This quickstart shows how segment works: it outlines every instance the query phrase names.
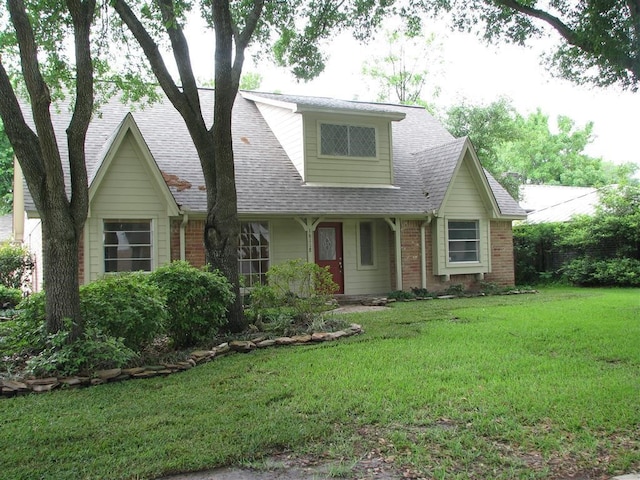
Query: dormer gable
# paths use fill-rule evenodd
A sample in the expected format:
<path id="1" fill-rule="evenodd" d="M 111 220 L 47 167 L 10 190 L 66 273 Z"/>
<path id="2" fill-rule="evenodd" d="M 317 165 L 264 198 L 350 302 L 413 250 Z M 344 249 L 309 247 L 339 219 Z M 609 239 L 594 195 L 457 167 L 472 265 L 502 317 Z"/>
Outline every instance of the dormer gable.
<path id="1" fill-rule="evenodd" d="M 89 195 L 90 205 L 95 204 L 94 199 L 105 185 L 107 178 L 111 184 L 117 184 L 119 180 L 111 173 L 115 170 L 121 170 L 128 161 L 130 167 L 133 158 L 138 168 L 134 169 L 142 176 L 138 179 L 131 178 L 128 180 L 135 181 L 140 180 L 139 185 L 152 189 L 154 197 L 161 201 L 166 207 L 167 216 L 178 216 L 179 208 L 164 179 L 162 174 L 131 113 L 127 113 L 120 124 L 106 141 L 98 157 L 95 170 L 89 173 Z M 131 175 L 124 172 L 119 172 L 120 175 Z M 123 152 L 127 152 L 128 156 L 123 156 Z"/>
<path id="2" fill-rule="evenodd" d="M 393 106 L 324 98 L 242 92 L 243 97 L 253 101 L 294 165 L 306 185 L 314 186 L 371 187 L 389 187 L 393 185 L 393 155 L 392 122 L 404 120 L 405 114 Z"/>

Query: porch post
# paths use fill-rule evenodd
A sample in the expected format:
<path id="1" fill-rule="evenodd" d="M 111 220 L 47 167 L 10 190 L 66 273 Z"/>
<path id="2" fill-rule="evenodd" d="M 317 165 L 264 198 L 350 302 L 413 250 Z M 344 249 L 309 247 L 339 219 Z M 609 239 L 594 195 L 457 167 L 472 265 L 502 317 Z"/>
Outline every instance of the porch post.
<path id="1" fill-rule="evenodd" d="M 384 219 L 394 233 L 395 237 L 395 252 L 396 274 L 396 290 L 402 290 L 403 286 L 402 277 L 402 259 L 401 236 L 401 220 L 397 216 L 394 220 L 388 217 Z"/>
<path id="2" fill-rule="evenodd" d="M 307 237 L 307 262 L 311 263 L 315 263 L 314 238 L 314 233 L 318 225 L 322 221 L 322 217 L 317 218 L 314 222 L 313 218 L 307 217 L 303 219 L 299 217 L 294 217 L 294 220 L 298 222 L 302 227 L 306 233 Z"/>

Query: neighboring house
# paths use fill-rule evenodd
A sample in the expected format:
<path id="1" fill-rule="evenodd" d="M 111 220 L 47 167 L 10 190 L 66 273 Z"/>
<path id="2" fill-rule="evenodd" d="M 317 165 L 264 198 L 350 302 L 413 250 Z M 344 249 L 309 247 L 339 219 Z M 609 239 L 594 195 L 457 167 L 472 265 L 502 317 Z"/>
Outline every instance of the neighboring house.
<path id="1" fill-rule="evenodd" d="M 527 212 L 527 223 L 538 224 L 536 223 L 565 222 L 569 221 L 576 215 L 590 215 L 595 213 L 595 209 L 599 202 L 599 192 L 598 188 L 549 185 L 523 185 L 520 190 L 521 196 L 520 206 Z"/>
<path id="2" fill-rule="evenodd" d="M 455 282 L 472 286 L 482 279 L 504 285 L 514 284 L 512 221 L 525 219 L 525 212 L 481 167 L 469 139 L 455 139 L 424 108 L 242 91 L 237 97 L 233 114 L 233 139 L 241 234 L 239 240 L 239 268 L 247 288 L 264 281 L 268 266 L 299 257 L 329 267 L 343 295 L 383 294 L 392 290 L 418 287 L 438 291 Z M 182 120 L 167 100 L 135 111 L 115 100 L 103 106 L 89 128 L 86 149 L 90 188 L 90 206 L 81 252 L 81 279 L 85 284 L 109 272 L 153 269 L 172 260 L 184 259 L 198 266 L 204 263 L 203 233 L 206 205 L 203 176 L 196 152 Z M 54 118 L 61 139 L 70 114 L 64 112 Z M 204 111 L 212 112 L 213 91 L 201 90 Z M 38 216 L 27 194 L 24 205 L 29 217 Z"/>

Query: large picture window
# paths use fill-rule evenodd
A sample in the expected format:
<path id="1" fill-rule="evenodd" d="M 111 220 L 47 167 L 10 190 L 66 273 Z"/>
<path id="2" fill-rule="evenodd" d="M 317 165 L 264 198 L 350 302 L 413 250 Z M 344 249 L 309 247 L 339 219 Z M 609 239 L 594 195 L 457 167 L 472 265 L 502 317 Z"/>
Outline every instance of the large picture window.
<path id="1" fill-rule="evenodd" d="M 114 272 L 152 271 L 152 232 L 150 220 L 104 220 L 104 269 L 105 273 Z"/>
<path id="2" fill-rule="evenodd" d="M 448 223 L 448 257 L 450 263 L 475 262 L 480 262 L 480 244 L 479 221 L 449 221 Z"/>
<path id="3" fill-rule="evenodd" d="M 240 276 L 244 279 L 244 287 L 251 287 L 255 285 L 266 284 L 266 273 L 269 267 L 269 228 L 267 222 L 241 222 L 241 231 L 239 241 L 238 253 L 239 269 Z"/>
<path id="4" fill-rule="evenodd" d="M 376 158 L 376 133 L 374 127 L 370 127 L 330 124 L 320 124 L 320 130 L 321 144 L 320 151 L 321 155 L 332 156 Z"/>

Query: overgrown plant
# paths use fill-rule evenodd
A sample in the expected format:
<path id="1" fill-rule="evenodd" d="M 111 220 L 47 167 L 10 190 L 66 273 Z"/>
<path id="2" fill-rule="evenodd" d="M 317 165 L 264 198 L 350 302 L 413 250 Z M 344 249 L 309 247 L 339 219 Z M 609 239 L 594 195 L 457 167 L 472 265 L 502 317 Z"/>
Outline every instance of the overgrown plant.
<path id="1" fill-rule="evenodd" d="M 250 302 L 251 308 L 257 315 L 259 319 L 264 321 L 264 316 L 270 309 L 277 308 L 289 309 L 296 321 L 310 322 L 322 312 L 327 310 L 332 303 L 332 295 L 338 290 L 338 285 L 334 282 L 331 274 L 327 268 L 323 268 L 314 263 L 310 263 L 300 259 L 295 259 L 271 267 L 267 273 L 267 285 L 256 286 L 251 290 Z"/>
<path id="2" fill-rule="evenodd" d="M 27 361 L 28 370 L 34 375 L 43 376 L 55 375 L 60 376 L 70 376 L 84 373 L 89 374 L 97 370 L 123 367 L 137 357 L 137 353 L 125 345 L 123 339 L 104 334 L 99 328 L 92 326 L 87 326 L 81 337 L 72 342 L 68 340 L 69 330 L 48 335 L 46 348 L 37 355 Z"/>
<path id="3" fill-rule="evenodd" d="M 150 282 L 158 286 L 166 296 L 168 313 L 167 333 L 176 347 L 186 347 L 209 341 L 226 325 L 226 313 L 235 298 L 230 282 L 218 271 L 210 271 L 197 268 L 184 261 L 176 261 L 157 269 L 148 276 Z"/>
<path id="4" fill-rule="evenodd" d="M 9 242 L 4 242 L 0 244 L 0 285 L 8 288 L 17 289 L 24 289 L 29 288 L 34 266 L 34 262 L 31 254 L 25 246 L 13 244 Z"/>

